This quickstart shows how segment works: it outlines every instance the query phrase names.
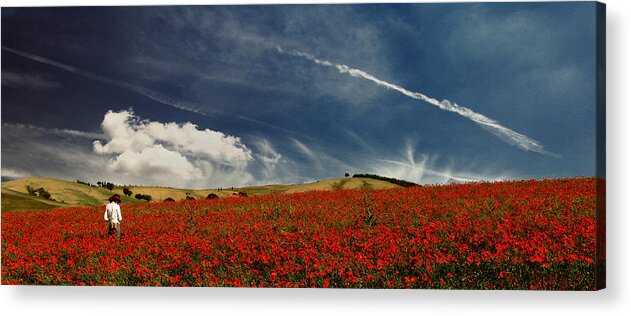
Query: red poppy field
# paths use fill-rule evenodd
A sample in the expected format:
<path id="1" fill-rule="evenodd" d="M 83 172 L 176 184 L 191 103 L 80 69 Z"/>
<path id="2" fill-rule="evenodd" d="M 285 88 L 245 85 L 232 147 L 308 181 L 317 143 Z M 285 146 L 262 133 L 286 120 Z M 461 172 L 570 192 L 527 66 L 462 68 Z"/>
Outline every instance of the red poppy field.
<path id="1" fill-rule="evenodd" d="M 352 190 L 326 191 L 145 204 L 123 204 L 122 238 L 108 237 L 102 207 L 91 207 L 2 213 L 2 284 L 75 285 L 284 287 L 490 289 L 597 290 L 597 262 L 604 265 L 604 253 L 599 251 L 596 259 L 597 231 L 602 231 L 596 220 L 596 179 L 582 178 L 425 186 L 372 191 Z"/>

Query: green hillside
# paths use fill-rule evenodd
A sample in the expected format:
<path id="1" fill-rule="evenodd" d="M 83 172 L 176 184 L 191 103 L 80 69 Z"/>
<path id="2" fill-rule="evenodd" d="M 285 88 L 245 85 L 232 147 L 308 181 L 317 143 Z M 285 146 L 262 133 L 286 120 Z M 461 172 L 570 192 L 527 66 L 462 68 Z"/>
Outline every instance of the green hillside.
<path id="1" fill-rule="evenodd" d="M 123 203 L 141 203 L 145 201 L 135 199 L 134 194 L 150 195 L 153 201 L 162 201 L 167 198 L 178 200 L 186 199 L 187 196 L 195 198 L 205 198 L 211 193 L 221 197 L 231 196 L 241 192 L 251 195 L 279 193 L 289 193 L 316 190 L 356 189 L 383 189 L 397 187 L 398 185 L 385 181 L 367 178 L 341 178 L 324 180 L 306 184 L 253 186 L 220 190 L 214 189 L 194 190 L 162 187 L 140 186 L 131 186 L 127 187 L 132 191 L 132 196 L 128 197 L 123 194 L 123 187 L 116 187 L 111 191 L 101 187 L 96 187 L 58 179 L 48 178 L 26 178 L 12 181 L 2 182 L 2 211 L 33 209 L 49 209 L 63 207 L 104 205 L 108 203 L 107 198 L 116 193 L 120 195 Z M 28 194 L 27 186 L 34 189 L 43 188 L 51 195 L 50 200 Z"/>
<path id="2" fill-rule="evenodd" d="M 9 193 L 21 193 L 37 201 L 50 204 L 51 201 L 42 198 L 29 195 L 27 187 L 35 188 L 43 188 L 51 194 L 51 199 L 64 205 L 103 205 L 107 204 L 107 200 L 113 193 L 104 188 L 98 187 L 93 187 L 68 181 L 50 178 L 26 178 L 2 183 L 2 193 L 10 197 Z M 134 198 L 122 197 L 123 201 L 128 203 L 137 201 Z M 4 195 L 3 197 L 3 205 L 4 203 Z"/>
<path id="3" fill-rule="evenodd" d="M 30 195 L 18 192 L 7 190 L 2 189 L 1 198 L 1 207 L 3 211 L 6 210 L 31 209 L 34 210 L 49 209 L 68 206 L 67 204 L 57 202 L 35 197 Z"/>

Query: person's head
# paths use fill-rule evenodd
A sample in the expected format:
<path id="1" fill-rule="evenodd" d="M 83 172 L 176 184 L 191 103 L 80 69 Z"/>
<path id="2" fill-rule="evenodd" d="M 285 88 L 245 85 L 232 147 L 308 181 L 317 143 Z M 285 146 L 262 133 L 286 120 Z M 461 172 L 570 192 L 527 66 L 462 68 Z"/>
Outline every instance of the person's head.
<path id="1" fill-rule="evenodd" d="M 111 202 L 120 203 L 121 201 L 120 196 L 117 194 L 116 194 L 112 196 L 108 199 L 110 203 Z"/>

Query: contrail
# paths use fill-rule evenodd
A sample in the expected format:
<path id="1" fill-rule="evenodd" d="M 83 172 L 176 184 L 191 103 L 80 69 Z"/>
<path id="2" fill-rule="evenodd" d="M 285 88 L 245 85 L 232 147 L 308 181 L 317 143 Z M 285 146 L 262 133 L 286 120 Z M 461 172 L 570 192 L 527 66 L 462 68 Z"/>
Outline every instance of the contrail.
<path id="1" fill-rule="evenodd" d="M 103 140 L 107 139 L 106 135 L 99 133 L 90 132 L 77 130 L 65 129 L 49 128 L 45 128 L 28 124 L 14 123 L 2 123 L 2 128 L 13 129 L 26 129 L 42 133 L 82 138 L 91 139 L 91 140 L 98 139 Z"/>
<path id="2" fill-rule="evenodd" d="M 199 105 L 174 99 L 161 93 L 122 81 L 110 78 L 100 75 L 69 65 L 65 64 L 40 56 L 4 46 L 1 46 L 1 49 L 31 60 L 52 66 L 84 77 L 92 80 L 101 82 L 127 90 L 139 94 L 159 103 L 204 116 L 211 117 L 211 114 L 216 114 L 234 117 L 246 121 L 254 123 L 278 130 L 304 138 L 312 140 L 311 138 L 275 125 L 245 116 L 231 113 L 216 109 L 213 109 L 209 111 L 201 109 Z"/>
<path id="3" fill-rule="evenodd" d="M 414 92 L 394 84 L 382 80 L 362 70 L 353 68 L 346 65 L 334 63 L 329 61 L 316 58 L 314 55 L 294 50 L 290 51 L 285 50 L 279 46 L 276 46 L 277 52 L 289 55 L 304 58 L 322 66 L 336 68 L 340 73 L 344 73 L 353 77 L 365 79 L 385 88 L 396 91 L 411 98 L 423 101 L 444 110 L 456 113 L 471 120 L 490 132 L 494 134 L 504 141 L 523 150 L 536 152 L 542 154 L 554 156 L 558 156 L 546 151 L 540 143 L 524 135 L 503 126 L 498 122 L 484 115 L 477 113 L 470 109 L 459 105 L 448 100 L 439 101 L 435 99 L 418 92 Z"/>

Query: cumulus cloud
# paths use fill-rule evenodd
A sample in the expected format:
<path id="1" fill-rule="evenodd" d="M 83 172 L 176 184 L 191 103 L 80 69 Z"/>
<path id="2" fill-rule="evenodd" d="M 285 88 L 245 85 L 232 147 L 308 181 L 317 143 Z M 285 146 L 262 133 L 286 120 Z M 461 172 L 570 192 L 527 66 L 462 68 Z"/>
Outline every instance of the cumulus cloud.
<path id="1" fill-rule="evenodd" d="M 283 156 L 277 152 L 269 141 L 265 139 L 261 139 L 255 143 L 258 152 L 256 156 L 263 166 L 263 172 L 265 177 L 267 178 L 271 177 L 276 169 L 277 165 L 280 163 Z"/>
<path id="2" fill-rule="evenodd" d="M 150 147 L 146 147 L 139 151 L 125 151 L 111 161 L 109 166 L 111 170 L 129 173 L 134 176 L 155 175 L 174 174 L 180 177 L 186 176 L 192 180 L 196 180 L 201 177 L 201 173 L 199 169 L 195 167 L 182 155 L 178 152 L 169 150 L 158 144 Z"/>
<path id="3" fill-rule="evenodd" d="M 93 152 L 104 155 L 115 155 L 109 161 L 107 167 L 110 171 L 124 174 L 143 183 L 176 186 L 195 186 L 202 187 L 211 183 L 220 184 L 230 181 L 245 183 L 253 178 L 247 171 L 248 164 L 254 159 L 252 152 L 238 137 L 227 135 L 221 132 L 207 129 L 199 129 L 196 125 L 189 122 L 183 124 L 154 122 L 140 119 L 130 110 L 115 112 L 110 110 L 106 113 L 101 126 L 107 139 L 105 143 L 98 140 L 93 143 Z"/>
<path id="4" fill-rule="evenodd" d="M 188 122 L 182 125 L 174 123 L 165 123 L 151 122 L 145 126 L 146 133 L 154 137 L 158 140 L 172 144 L 176 149 L 196 155 L 202 155 L 207 157 L 214 161 L 224 163 L 245 162 L 252 159 L 251 151 L 236 137 L 228 136 L 223 133 L 206 129 L 202 131 L 197 129 L 197 126 Z"/>

